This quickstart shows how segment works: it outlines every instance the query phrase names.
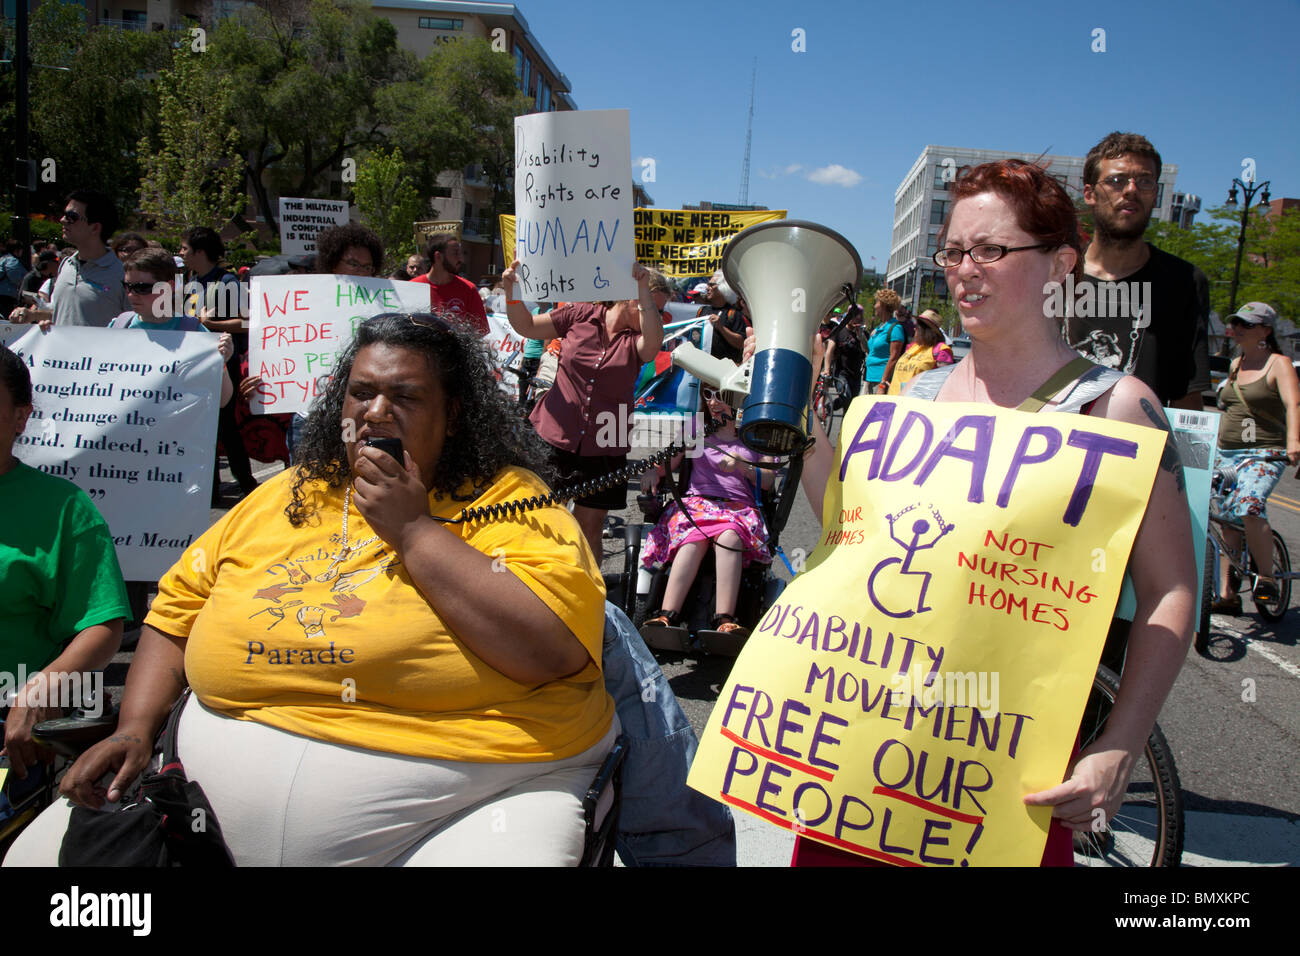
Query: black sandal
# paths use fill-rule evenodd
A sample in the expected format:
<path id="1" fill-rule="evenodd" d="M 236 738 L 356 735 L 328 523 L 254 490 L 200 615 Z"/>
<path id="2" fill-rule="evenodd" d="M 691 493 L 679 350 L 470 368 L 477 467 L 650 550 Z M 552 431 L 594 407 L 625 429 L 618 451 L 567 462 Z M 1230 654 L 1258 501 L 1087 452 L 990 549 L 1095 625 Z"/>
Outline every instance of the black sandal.
<path id="1" fill-rule="evenodd" d="M 682 623 L 681 611 L 660 609 L 651 613 L 641 626 L 640 631 L 642 638 L 649 647 L 662 650 L 683 651 L 689 649 L 689 633 Z"/>

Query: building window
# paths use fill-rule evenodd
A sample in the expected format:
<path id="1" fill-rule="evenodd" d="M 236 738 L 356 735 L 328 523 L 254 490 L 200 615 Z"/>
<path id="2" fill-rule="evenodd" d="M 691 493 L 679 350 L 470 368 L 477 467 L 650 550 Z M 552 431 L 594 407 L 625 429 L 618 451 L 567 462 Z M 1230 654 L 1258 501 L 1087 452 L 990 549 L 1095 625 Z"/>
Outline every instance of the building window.
<path id="1" fill-rule="evenodd" d="M 523 74 L 525 59 L 524 53 L 522 47 L 517 44 L 513 47 L 513 53 L 515 61 L 515 71 L 517 82 L 521 79 Z M 521 84 L 520 88 L 522 91 L 523 87 Z"/>
<path id="2" fill-rule="evenodd" d="M 942 225 L 951 205 L 951 200 L 934 200 L 931 206 L 930 225 Z"/>
<path id="3" fill-rule="evenodd" d="M 426 29 L 444 31 L 460 31 L 463 27 L 463 20 L 458 19 L 427 17 L 420 17 L 418 23 L 419 28 Z"/>
<path id="4" fill-rule="evenodd" d="M 1156 197 L 1155 208 L 1160 208 L 1163 204 L 1163 197 L 1164 183 L 1157 183 L 1157 193 Z"/>
<path id="5" fill-rule="evenodd" d="M 530 85 L 532 69 L 530 60 L 525 58 L 523 62 L 522 69 L 521 90 L 527 94 L 530 89 Z"/>
<path id="6" fill-rule="evenodd" d="M 537 107 L 539 111 L 549 111 L 551 106 L 551 89 L 544 79 L 539 77 L 536 100 Z"/>
<path id="7" fill-rule="evenodd" d="M 940 165 L 935 165 L 934 189 L 944 191 L 948 190 L 949 184 L 946 177 L 950 168 Z"/>
<path id="8" fill-rule="evenodd" d="M 431 191 L 431 198 L 452 198 L 452 188 L 444 186 L 434 186 Z"/>

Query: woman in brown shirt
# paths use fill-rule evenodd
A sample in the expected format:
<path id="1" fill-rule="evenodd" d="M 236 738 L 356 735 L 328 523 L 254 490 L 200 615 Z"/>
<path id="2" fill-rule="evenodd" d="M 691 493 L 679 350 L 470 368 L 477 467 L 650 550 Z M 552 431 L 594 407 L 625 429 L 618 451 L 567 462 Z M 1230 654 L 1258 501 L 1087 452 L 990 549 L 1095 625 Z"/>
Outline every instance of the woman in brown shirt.
<path id="1" fill-rule="evenodd" d="M 663 341 L 662 312 L 672 293 L 666 277 L 637 263 L 632 267 L 639 293 L 638 299 L 615 302 L 565 304 L 547 313 L 532 315 L 516 295 L 518 259 L 501 276 L 507 292 L 507 315 L 515 332 L 528 339 L 561 339 L 561 349 L 555 383 L 530 415 L 539 436 L 554 448 L 562 483 L 599 477 L 626 464 L 631 426 L 633 390 L 641 365 L 654 359 Z M 601 534 L 608 510 L 626 507 L 626 484 L 578 498 L 573 511 L 598 561 L 602 553 Z"/>

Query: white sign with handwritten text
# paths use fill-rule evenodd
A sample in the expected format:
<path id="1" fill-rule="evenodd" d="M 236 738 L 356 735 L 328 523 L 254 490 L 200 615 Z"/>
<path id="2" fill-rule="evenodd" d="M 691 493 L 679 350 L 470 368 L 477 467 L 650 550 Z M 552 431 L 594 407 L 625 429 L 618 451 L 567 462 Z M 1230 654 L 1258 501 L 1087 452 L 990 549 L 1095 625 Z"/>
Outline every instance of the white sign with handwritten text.
<path id="1" fill-rule="evenodd" d="M 257 277 L 252 281 L 250 299 L 249 374 L 263 379 L 248 401 L 253 414 L 305 413 L 330 378 L 336 358 L 348 347 L 357 326 L 366 319 L 387 312 L 423 313 L 429 311 L 429 285 L 379 278 L 326 275 L 291 276 Z"/>
<path id="2" fill-rule="evenodd" d="M 537 113 L 515 118 L 515 257 L 521 261 L 519 298 L 543 301 L 602 301 L 636 298 L 637 286 L 631 275 L 634 260 L 633 203 L 630 151 L 629 113 L 626 109 Z"/>
<path id="3" fill-rule="evenodd" d="M 55 327 L 45 334 L 30 326 L 8 327 L 0 323 L 0 339 L 29 365 L 33 386 L 33 413 L 14 447 L 15 457 L 31 467 L 68 479 L 88 494 L 108 523 L 126 581 L 156 581 L 210 524 L 210 505 L 222 361 L 217 348 L 218 337 L 212 333 Z"/>

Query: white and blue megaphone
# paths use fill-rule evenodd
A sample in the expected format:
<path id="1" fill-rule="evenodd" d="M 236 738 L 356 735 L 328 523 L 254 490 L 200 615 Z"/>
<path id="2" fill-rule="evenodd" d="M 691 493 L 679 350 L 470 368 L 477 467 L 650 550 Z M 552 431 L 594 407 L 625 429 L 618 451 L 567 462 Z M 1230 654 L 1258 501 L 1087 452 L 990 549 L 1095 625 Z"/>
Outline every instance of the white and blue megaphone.
<path id="1" fill-rule="evenodd" d="M 823 225 L 799 220 L 780 220 L 753 225 L 733 237 L 724 254 L 721 268 L 728 282 L 747 303 L 756 338 L 754 357 L 738 367 L 732 361 L 716 358 L 687 343 L 672 352 L 672 363 L 726 392 L 746 394 L 737 422 L 739 437 L 746 446 L 762 454 L 782 456 L 798 452 L 804 446 L 813 371 L 809 354 L 812 337 L 824 317 L 843 295 L 846 284 L 856 290 L 862 270 L 859 254 L 845 238 Z"/>

